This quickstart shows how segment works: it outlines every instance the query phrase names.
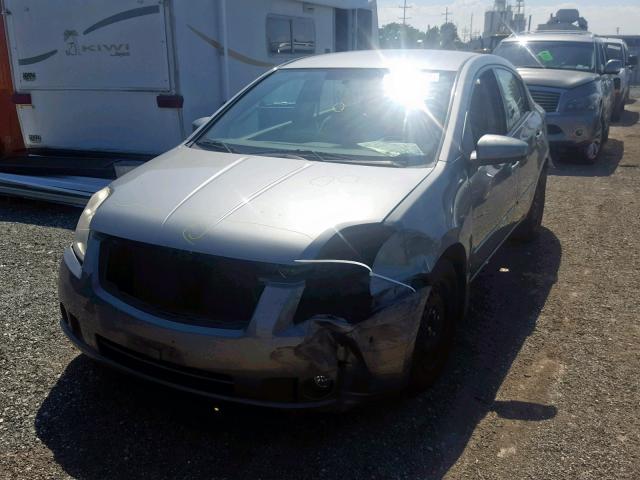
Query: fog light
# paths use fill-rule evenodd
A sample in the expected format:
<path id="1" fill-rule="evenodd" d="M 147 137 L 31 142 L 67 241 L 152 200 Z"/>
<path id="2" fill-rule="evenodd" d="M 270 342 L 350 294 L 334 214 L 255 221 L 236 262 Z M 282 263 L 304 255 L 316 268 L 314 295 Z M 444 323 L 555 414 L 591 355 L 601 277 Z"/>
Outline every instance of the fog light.
<path id="1" fill-rule="evenodd" d="M 317 387 L 324 390 L 331 388 L 333 382 L 331 378 L 323 375 L 318 375 L 314 377 L 314 382 Z"/>
<path id="2" fill-rule="evenodd" d="M 584 135 L 584 131 L 582 129 L 578 129 L 575 131 L 575 135 L 578 137 L 582 137 Z"/>

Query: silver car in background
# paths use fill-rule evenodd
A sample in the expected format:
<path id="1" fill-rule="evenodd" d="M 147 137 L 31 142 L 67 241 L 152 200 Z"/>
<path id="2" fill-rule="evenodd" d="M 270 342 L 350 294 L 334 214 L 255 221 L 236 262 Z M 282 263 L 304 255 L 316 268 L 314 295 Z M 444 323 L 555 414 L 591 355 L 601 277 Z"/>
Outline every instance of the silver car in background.
<path id="1" fill-rule="evenodd" d="M 624 40 L 616 38 L 603 38 L 607 60 L 617 60 L 621 62 L 622 68 L 614 78 L 615 102 L 612 115 L 612 119 L 616 121 L 620 119 L 626 104 L 629 100 L 633 75 L 633 71 L 637 66 L 637 57 L 630 54 L 628 46 Z"/>
<path id="2" fill-rule="evenodd" d="M 493 53 L 505 58 L 517 67 L 520 74 L 527 84 L 535 101 L 546 110 L 549 140 L 552 148 L 558 151 L 570 149 L 577 151 L 586 163 L 595 163 L 599 157 L 602 147 L 608 140 L 611 119 L 615 104 L 614 76 L 620 72 L 622 64 L 619 60 L 606 60 L 604 41 L 589 32 L 543 32 L 528 34 L 514 35 L 502 41 Z"/>
<path id="3" fill-rule="evenodd" d="M 451 345 L 456 322 L 464 315 L 470 282 L 511 234 L 525 240 L 535 236 L 543 214 L 549 153 L 543 110 L 534 103 L 514 67 L 498 56 L 438 51 L 369 51 L 323 55 L 295 61 L 270 71 L 232 99 L 183 144 L 122 177 L 94 196 L 79 220 L 74 242 L 65 252 L 58 277 L 63 331 L 86 355 L 121 370 L 166 385 L 220 399 L 260 405 L 291 408 L 342 408 L 409 386 L 417 390 L 427 387 L 442 369 Z"/>

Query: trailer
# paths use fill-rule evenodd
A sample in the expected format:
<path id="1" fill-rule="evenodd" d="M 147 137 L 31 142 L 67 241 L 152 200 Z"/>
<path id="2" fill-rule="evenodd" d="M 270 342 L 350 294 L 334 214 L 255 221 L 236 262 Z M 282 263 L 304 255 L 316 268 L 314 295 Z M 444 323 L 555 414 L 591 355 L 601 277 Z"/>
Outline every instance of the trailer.
<path id="1" fill-rule="evenodd" d="M 0 21 L 0 157 L 23 148 L 22 137 L 20 130 L 15 106 L 12 101 L 13 87 L 8 49 L 5 32 L 4 24 Z"/>
<path id="2" fill-rule="evenodd" d="M 375 47 L 377 36 L 377 12 L 375 0 L 112 0 L 67 0 L 60 2 L 45 0 L 0 0 L 7 34 L 14 92 L 11 98 L 16 107 L 25 149 L 20 155 L 11 155 L 0 161 L 0 192 L 4 173 L 47 179 L 72 176 L 110 179 L 180 143 L 191 132 L 194 119 L 210 115 L 245 85 L 269 69 L 300 56 Z"/>

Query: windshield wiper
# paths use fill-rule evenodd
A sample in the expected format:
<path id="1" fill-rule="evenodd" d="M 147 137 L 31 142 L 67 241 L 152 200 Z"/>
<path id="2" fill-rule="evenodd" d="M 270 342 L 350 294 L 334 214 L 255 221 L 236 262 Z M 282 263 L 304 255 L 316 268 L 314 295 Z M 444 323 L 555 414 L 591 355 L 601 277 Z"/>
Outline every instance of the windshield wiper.
<path id="1" fill-rule="evenodd" d="M 280 149 L 274 149 L 270 150 L 261 150 L 256 152 L 252 152 L 253 155 L 258 155 L 275 156 L 287 158 L 292 158 L 305 160 L 309 160 L 308 156 L 314 157 L 315 160 L 320 161 L 325 161 L 325 157 L 316 151 L 310 150 L 294 149 L 296 150 Z"/>
<path id="2" fill-rule="evenodd" d="M 209 149 L 219 151 L 225 151 L 229 153 L 236 153 L 227 143 L 217 140 L 203 139 L 196 142 L 195 144 L 200 147 L 205 149 Z"/>
<path id="3" fill-rule="evenodd" d="M 285 158 L 291 158 L 303 160 L 315 160 L 323 162 L 329 162 L 375 166 L 385 166 L 399 168 L 404 168 L 408 166 L 408 162 L 399 158 L 380 157 L 379 161 L 376 157 L 359 157 L 352 155 L 324 152 L 320 152 L 312 150 L 296 149 L 267 149 L 245 153 L 255 155 L 273 156 Z"/>
<path id="4" fill-rule="evenodd" d="M 339 163 L 350 164 L 354 164 L 372 166 L 381 166 L 399 168 L 406 168 L 408 163 L 388 159 L 374 160 L 345 159 L 336 159 L 335 161 Z"/>

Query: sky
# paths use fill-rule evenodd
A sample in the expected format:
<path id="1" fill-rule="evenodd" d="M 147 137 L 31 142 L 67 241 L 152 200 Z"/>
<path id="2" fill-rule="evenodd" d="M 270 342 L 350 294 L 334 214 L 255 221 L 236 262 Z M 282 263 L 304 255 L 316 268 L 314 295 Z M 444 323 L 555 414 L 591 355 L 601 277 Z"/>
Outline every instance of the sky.
<path id="1" fill-rule="evenodd" d="M 640 35 L 640 0 L 580 0 L 573 2 L 555 2 L 551 0 L 525 0 L 526 16 L 533 15 L 532 26 L 545 22 L 551 13 L 555 13 L 560 8 L 578 8 L 589 23 L 589 29 L 593 32 L 599 34 L 615 34 L 618 27 L 621 34 Z M 444 23 L 444 16 L 445 8 L 449 7 L 449 12 L 453 14 L 452 21 L 457 24 L 461 37 L 465 27 L 468 31 L 471 24 L 471 15 L 473 14 L 473 32 L 479 32 L 483 31 L 484 12 L 494 5 L 494 0 L 407 0 L 407 5 L 412 6 L 407 11 L 408 23 L 422 30 L 426 29 L 428 25 L 439 25 Z M 404 0 L 378 0 L 379 18 L 379 24 L 383 25 L 398 20 L 402 13 L 401 6 Z M 515 0 L 506 0 L 514 5 Z"/>

